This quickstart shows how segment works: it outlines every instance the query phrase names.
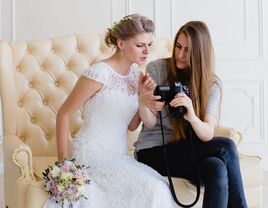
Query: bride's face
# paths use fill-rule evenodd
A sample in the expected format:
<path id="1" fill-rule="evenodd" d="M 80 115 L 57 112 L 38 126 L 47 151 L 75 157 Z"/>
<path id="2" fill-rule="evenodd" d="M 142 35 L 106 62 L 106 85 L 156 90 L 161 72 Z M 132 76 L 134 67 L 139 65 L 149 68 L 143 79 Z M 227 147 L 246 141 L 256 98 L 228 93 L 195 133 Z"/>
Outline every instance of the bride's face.
<path id="1" fill-rule="evenodd" d="M 154 37 L 152 33 L 141 33 L 134 36 L 134 37 L 127 40 L 122 40 L 121 42 L 120 49 L 125 57 L 132 63 L 135 63 L 139 65 L 145 64 L 146 61 L 149 54 L 151 45 L 152 45 L 153 39 Z"/>

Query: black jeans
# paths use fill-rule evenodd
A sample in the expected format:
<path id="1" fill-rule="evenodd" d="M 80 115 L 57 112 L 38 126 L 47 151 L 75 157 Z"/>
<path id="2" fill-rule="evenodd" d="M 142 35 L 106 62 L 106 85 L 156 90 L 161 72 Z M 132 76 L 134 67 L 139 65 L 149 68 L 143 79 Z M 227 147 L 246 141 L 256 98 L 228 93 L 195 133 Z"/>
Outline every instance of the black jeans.
<path id="1" fill-rule="evenodd" d="M 175 143 L 171 143 L 166 145 L 168 161 L 171 175 L 174 177 L 184 178 L 194 182 L 195 174 L 195 162 L 193 158 L 195 157 L 197 161 L 200 177 L 205 188 L 203 204 L 203 208 L 245 208 L 247 207 L 240 170 L 238 154 L 237 151 L 236 146 L 232 140 L 227 138 L 219 137 L 214 138 L 208 142 L 203 142 L 199 139 L 195 137 L 193 140 L 193 144 L 195 152 L 195 156 L 194 157 L 189 138 Z M 136 156 L 138 161 L 150 166 L 164 176 L 167 176 L 163 154 L 163 147 L 161 146 L 145 149 L 136 152 Z"/>

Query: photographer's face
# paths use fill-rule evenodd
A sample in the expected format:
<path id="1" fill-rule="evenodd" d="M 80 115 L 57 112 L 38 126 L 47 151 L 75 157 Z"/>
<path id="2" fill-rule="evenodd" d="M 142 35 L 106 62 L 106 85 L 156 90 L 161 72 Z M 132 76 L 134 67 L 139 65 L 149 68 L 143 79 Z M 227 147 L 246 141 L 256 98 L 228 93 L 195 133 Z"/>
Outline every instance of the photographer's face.
<path id="1" fill-rule="evenodd" d="M 175 48 L 175 55 L 176 67 L 181 69 L 188 68 L 189 64 L 187 59 L 188 49 L 188 40 L 184 33 L 180 33 L 176 41 Z"/>
<path id="2" fill-rule="evenodd" d="M 150 51 L 150 47 L 151 47 L 153 41 L 153 37 L 154 37 L 152 33 L 140 33 L 142 34 L 138 34 L 132 38 L 124 41 L 122 41 L 122 45 L 121 50 L 127 59 L 130 63 L 135 63 L 139 65 L 145 64 L 146 61 Z"/>

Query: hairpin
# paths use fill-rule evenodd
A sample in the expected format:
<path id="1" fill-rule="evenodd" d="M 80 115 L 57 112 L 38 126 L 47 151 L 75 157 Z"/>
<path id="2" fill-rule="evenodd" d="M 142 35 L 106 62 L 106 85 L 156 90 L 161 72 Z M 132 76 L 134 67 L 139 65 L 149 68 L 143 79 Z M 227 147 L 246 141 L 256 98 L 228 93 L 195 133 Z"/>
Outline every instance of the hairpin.
<path id="1" fill-rule="evenodd" d="M 119 22 L 113 22 L 113 25 L 110 27 L 108 29 L 109 32 L 113 32 L 113 30 L 121 24 L 132 19 L 131 17 L 126 17 L 122 18 Z"/>

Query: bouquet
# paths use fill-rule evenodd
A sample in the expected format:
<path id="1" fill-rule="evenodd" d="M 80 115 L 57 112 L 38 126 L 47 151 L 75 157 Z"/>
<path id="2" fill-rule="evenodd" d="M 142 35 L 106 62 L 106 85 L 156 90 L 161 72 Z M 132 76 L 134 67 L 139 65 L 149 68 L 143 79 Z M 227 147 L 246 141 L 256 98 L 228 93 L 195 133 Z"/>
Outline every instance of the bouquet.
<path id="1" fill-rule="evenodd" d="M 78 164 L 75 159 L 68 160 L 66 159 L 61 162 L 56 162 L 53 166 L 49 166 L 42 174 L 45 181 L 45 189 L 49 194 L 49 198 L 50 198 L 61 204 L 61 207 L 73 207 L 73 203 L 78 200 L 82 198 L 87 199 L 85 195 L 85 191 L 86 185 L 90 183 L 89 177 L 86 171 L 87 168 L 83 165 Z"/>

